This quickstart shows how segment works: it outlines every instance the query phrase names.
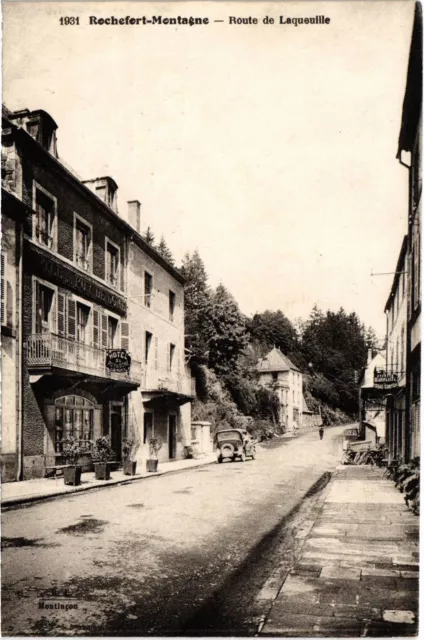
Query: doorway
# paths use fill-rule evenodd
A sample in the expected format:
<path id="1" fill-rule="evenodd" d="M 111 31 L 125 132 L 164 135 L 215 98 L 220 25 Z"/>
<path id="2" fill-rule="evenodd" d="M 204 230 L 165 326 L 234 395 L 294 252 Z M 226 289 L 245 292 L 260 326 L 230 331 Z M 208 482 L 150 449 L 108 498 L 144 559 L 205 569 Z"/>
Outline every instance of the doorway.
<path id="1" fill-rule="evenodd" d="M 168 439 L 169 455 L 169 459 L 173 459 L 176 457 L 177 425 L 177 416 L 174 414 L 169 414 L 169 422 Z"/>
<path id="2" fill-rule="evenodd" d="M 110 419 L 111 441 L 111 446 L 114 452 L 116 461 L 121 462 L 122 456 L 122 405 L 112 404 L 110 410 Z"/>

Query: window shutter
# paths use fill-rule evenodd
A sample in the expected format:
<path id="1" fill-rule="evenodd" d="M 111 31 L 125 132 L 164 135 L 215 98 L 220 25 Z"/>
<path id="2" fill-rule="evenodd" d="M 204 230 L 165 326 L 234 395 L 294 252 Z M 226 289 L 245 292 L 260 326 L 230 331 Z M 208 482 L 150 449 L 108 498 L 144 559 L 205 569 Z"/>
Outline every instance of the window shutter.
<path id="1" fill-rule="evenodd" d="M 53 333 L 57 333 L 57 312 L 58 298 L 57 291 L 54 291 L 53 293 L 50 312 L 50 332 Z"/>
<path id="2" fill-rule="evenodd" d="M 123 349 L 127 351 L 129 351 L 129 323 L 127 322 L 122 321 L 120 327 L 121 325 L 121 349 Z"/>
<path id="3" fill-rule="evenodd" d="M 62 336 L 66 335 L 66 296 L 63 292 L 58 292 L 57 305 L 57 326 L 58 334 Z"/>
<path id="4" fill-rule="evenodd" d="M 99 322 L 100 320 L 99 315 L 99 311 L 96 307 L 93 310 L 93 346 L 99 348 L 100 344 L 100 331 Z"/>
<path id="5" fill-rule="evenodd" d="M 178 374 L 182 373 L 181 372 L 181 364 L 180 349 L 176 349 L 177 365 Z"/>
<path id="6" fill-rule="evenodd" d="M 108 317 L 107 315 L 103 313 L 101 317 L 101 344 L 102 348 L 106 349 L 108 345 Z"/>
<path id="7" fill-rule="evenodd" d="M 5 303 L 6 305 L 5 296 L 5 254 L 1 253 L 1 324 L 2 326 L 5 322 Z"/>
<path id="8" fill-rule="evenodd" d="M 69 297 L 68 302 L 68 337 L 76 340 L 76 301 Z"/>
<path id="9" fill-rule="evenodd" d="M 158 370 L 158 339 L 159 338 L 155 337 L 155 370 Z"/>

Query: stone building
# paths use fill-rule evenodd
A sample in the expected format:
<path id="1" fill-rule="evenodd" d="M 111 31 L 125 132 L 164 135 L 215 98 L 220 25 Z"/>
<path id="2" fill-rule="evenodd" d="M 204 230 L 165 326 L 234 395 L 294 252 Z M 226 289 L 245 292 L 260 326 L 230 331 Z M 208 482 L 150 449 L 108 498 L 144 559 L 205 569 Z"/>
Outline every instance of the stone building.
<path id="1" fill-rule="evenodd" d="M 140 237 L 141 206 L 138 201 L 129 202 L 129 223 L 138 232 L 131 237 L 128 266 L 128 305 L 131 351 L 134 358 L 142 363 L 142 377 L 140 390 L 131 394 L 130 415 L 140 421 L 139 436 L 141 442 L 136 456 L 142 463 L 149 453 L 148 443 L 151 437 L 160 438 L 163 443 L 158 455 L 159 460 L 172 460 L 184 457 L 184 447 L 191 444 L 191 402 L 195 396 L 194 380 L 185 361 L 184 348 L 184 279 L 174 267 Z"/>
<path id="2" fill-rule="evenodd" d="M 13 113 L 4 108 L 2 153 L 4 232 L 2 246 L 2 305 L 14 305 L 5 326 L 2 319 L 3 349 L 3 395 L 13 389 L 3 407 L 2 475 L 5 480 L 26 479 L 44 476 L 47 468 L 62 462 L 63 439 L 71 435 L 88 446 L 102 434 L 110 437 L 116 462 L 121 460 L 123 439 L 129 435 L 139 444 L 141 456 L 153 434 L 162 436 L 165 442 L 161 455 L 168 460 L 183 455 L 183 442 L 190 441 L 190 401 L 193 395 L 192 381 L 184 361 L 184 323 L 183 278 L 140 235 L 139 206 L 136 201 L 129 203 L 129 223 L 117 213 L 117 183 L 109 176 L 82 181 L 59 159 L 56 140 L 57 125 L 47 112 L 23 110 Z M 22 216 L 22 233 L 17 227 L 18 216 Z M 4 382 L 5 370 L 15 372 Z"/>
<path id="3" fill-rule="evenodd" d="M 302 427 L 303 411 L 303 402 L 302 373 L 280 350 L 275 347 L 264 357 L 258 362 L 259 384 L 275 392 L 279 399 L 280 403 L 280 421 L 286 433 L 293 433 L 296 423 L 297 427 Z"/>
<path id="4" fill-rule="evenodd" d="M 407 288 L 406 370 L 406 390 L 407 404 L 405 417 L 406 421 L 405 436 L 405 459 L 407 460 L 420 455 L 420 418 L 421 374 L 421 212 L 422 178 L 422 87 L 423 29 L 422 6 L 418 1 L 415 6 L 415 11 L 402 114 L 401 128 L 399 138 L 397 159 L 408 171 L 408 200 L 407 204 L 408 218 L 407 271 L 408 275 Z"/>
<path id="5" fill-rule="evenodd" d="M 385 388 L 381 383 L 382 377 L 385 381 L 386 371 L 386 358 L 384 352 L 380 351 L 375 353 L 369 348 L 366 366 L 361 370 L 358 381 L 359 385 L 359 421 L 360 435 L 361 439 L 375 443 L 380 441 L 384 442 L 386 434 L 386 419 L 385 412 L 386 408 L 385 399 Z"/>
<path id="6" fill-rule="evenodd" d="M 405 418 L 406 408 L 406 340 L 407 308 L 407 267 L 406 263 L 407 255 L 407 237 L 404 237 L 390 293 L 385 307 L 385 311 L 387 319 L 386 375 L 380 378 L 379 384 L 386 397 L 386 443 L 391 458 L 405 459 L 406 439 Z"/>

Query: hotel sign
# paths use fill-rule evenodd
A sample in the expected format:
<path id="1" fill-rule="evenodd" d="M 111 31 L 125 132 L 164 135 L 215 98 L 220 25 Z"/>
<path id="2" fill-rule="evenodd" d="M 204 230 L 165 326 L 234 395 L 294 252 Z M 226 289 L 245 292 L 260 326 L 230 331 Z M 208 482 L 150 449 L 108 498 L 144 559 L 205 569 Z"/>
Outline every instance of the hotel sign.
<path id="1" fill-rule="evenodd" d="M 68 265 L 59 261 L 55 256 L 48 255 L 43 251 L 37 247 L 29 244 L 31 253 L 30 260 L 30 265 L 42 276 L 56 283 L 60 286 L 67 288 L 80 295 L 96 302 L 105 307 L 122 314 L 126 314 L 127 310 L 126 300 L 122 297 L 112 292 L 92 278 L 89 274 L 82 273 Z"/>
<path id="2" fill-rule="evenodd" d="M 390 389 L 398 387 L 398 379 L 399 377 L 397 372 L 389 371 L 382 369 L 377 369 L 377 367 L 374 371 L 374 387 L 384 389 Z"/>
<path id="3" fill-rule="evenodd" d="M 113 372 L 122 372 L 127 373 L 130 371 L 131 363 L 131 358 L 129 354 L 126 350 L 120 349 L 113 349 L 107 351 L 106 356 L 106 368 Z"/>

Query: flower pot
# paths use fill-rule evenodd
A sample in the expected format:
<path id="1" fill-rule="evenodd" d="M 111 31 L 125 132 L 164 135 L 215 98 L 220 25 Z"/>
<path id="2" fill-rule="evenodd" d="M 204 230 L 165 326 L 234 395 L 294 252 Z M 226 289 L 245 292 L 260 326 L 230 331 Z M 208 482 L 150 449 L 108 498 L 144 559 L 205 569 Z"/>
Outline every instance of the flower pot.
<path id="1" fill-rule="evenodd" d="M 133 476 L 136 474 L 136 470 L 137 462 L 135 461 L 129 461 L 127 460 L 123 462 L 123 471 L 124 475 L 128 475 Z"/>
<path id="2" fill-rule="evenodd" d="M 76 486 L 80 484 L 81 480 L 82 466 L 70 466 L 63 469 L 64 484 L 70 484 Z"/>
<path id="3" fill-rule="evenodd" d="M 95 475 L 96 479 L 103 480 L 109 480 L 110 478 L 110 469 L 109 465 L 105 462 L 99 462 L 94 464 L 95 471 Z"/>
<path id="4" fill-rule="evenodd" d="M 158 460 L 156 459 L 147 459 L 146 462 L 146 470 L 149 472 L 157 472 L 158 466 Z"/>

